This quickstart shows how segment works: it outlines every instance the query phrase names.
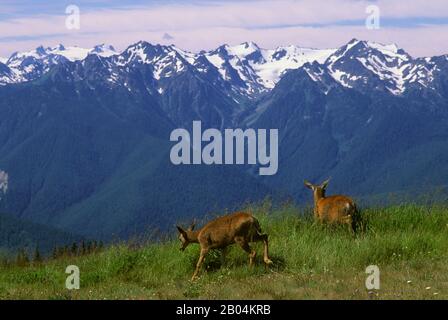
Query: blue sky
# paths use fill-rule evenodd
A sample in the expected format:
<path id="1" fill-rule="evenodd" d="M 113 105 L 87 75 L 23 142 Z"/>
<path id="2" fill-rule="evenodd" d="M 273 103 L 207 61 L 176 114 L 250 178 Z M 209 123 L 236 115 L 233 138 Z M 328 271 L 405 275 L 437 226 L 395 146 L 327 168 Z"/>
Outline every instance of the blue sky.
<path id="1" fill-rule="evenodd" d="M 39 45 L 52 46 L 61 43 L 67 46 L 74 45 L 89 47 L 101 43 L 109 43 L 122 50 L 135 41 L 144 40 L 156 43 L 173 43 L 182 48 L 194 51 L 213 48 L 223 43 L 235 44 L 245 41 L 254 41 L 265 48 L 291 44 L 310 47 L 338 47 L 353 38 L 389 43 L 395 43 L 415 56 L 434 55 L 448 53 L 448 1 L 444 0 L 277 0 L 250 0 L 240 1 L 218 0 L 154 0 L 150 1 L 138 0 L 125 1 L 109 0 L 78 1 L 2 0 L 0 4 L 0 56 L 8 56 L 14 51 L 31 49 Z M 73 4 L 80 8 L 80 30 L 69 30 L 65 27 L 66 7 Z M 376 30 L 366 29 L 365 22 L 367 17 L 366 8 L 374 4 L 380 11 L 380 28 Z"/>

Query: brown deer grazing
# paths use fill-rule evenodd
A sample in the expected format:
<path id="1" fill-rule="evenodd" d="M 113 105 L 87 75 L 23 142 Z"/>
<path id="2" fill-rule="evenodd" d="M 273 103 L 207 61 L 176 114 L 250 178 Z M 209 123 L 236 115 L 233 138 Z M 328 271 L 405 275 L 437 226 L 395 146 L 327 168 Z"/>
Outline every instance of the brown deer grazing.
<path id="1" fill-rule="evenodd" d="M 268 235 L 262 233 L 258 220 L 249 213 L 238 212 L 232 214 L 223 216 L 211 221 L 199 230 L 194 231 L 194 223 L 187 231 L 177 225 L 179 233 L 179 238 L 182 243 L 181 251 L 184 251 L 187 246 L 191 243 L 199 243 L 201 248 L 200 256 L 191 280 L 193 281 L 197 276 L 207 253 L 212 249 L 223 249 L 232 244 L 237 243 L 245 251 L 249 254 L 249 266 L 253 266 L 254 260 L 256 253 L 249 245 L 250 242 L 256 242 L 263 241 L 264 245 L 264 261 L 267 266 L 272 263 L 268 255 Z"/>
<path id="2" fill-rule="evenodd" d="M 347 224 L 353 232 L 356 232 L 356 228 L 358 223 L 359 213 L 355 203 L 351 198 L 341 195 L 337 195 L 326 197 L 325 194 L 326 188 L 329 182 L 329 178 L 320 185 L 314 185 L 305 180 L 304 185 L 313 191 L 314 199 L 314 215 L 317 220 L 321 222 L 336 223 L 340 223 Z"/>

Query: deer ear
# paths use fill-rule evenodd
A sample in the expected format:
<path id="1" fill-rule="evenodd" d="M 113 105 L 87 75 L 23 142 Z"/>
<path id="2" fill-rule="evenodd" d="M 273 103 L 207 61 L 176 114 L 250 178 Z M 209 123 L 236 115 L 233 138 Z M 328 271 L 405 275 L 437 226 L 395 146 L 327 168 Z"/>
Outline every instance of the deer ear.
<path id="1" fill-rule="evenodd" d="M 196 224 L 194 223 L 193 222 L 189 229 L 191 231 L 193 231 L 195 227 Z"/>
<path id="2" fill-rule="evenodd" d="M 183 234 L 187 233 L 183 230 L 183 228 L 179 226 L 176 226 L 179 232 L 179 233 Z"/>
<path id="3" fill-rule="evenodd" d="M 312 190 L 313 189 L 313 185 L 309 182 L 306 180 L 304 180 L 304 185 L 308 188 Z"/>
<path id="4" fill-rule="evenodd" d="M 321 185 L 322 190 L 323 189 L 326 189 L 327 185 L 328 187 L 328 183 L 329 183 L 331 178 L 328 178 L 328 179 L 324 181 Z"/>

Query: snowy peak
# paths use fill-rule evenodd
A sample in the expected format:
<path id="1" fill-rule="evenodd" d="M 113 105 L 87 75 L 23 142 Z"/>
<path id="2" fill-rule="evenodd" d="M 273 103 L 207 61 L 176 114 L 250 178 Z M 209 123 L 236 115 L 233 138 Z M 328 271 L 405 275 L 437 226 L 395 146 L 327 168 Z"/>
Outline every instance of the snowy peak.
<path id="1" fill-rule="evenodd" d="M 47 48 L 45 52 L 49 55 L 57 55 L 62 56 L 69 60 L 69 61 L 73 61 L 82 60 L 86 58 L 90 51 L 91 50 L 77 47 L 69 47 L 65 48 L 64 46 L 60 45 L 57 46 L 52 48 Z"/>
<path id="2" fill-rule="evenodd" d="M 107 57 L 117 54 L 112 46 L 102 45 L 98 45 L 91 49 L 87 49 L 74 46 L 72 47 L 66 47 L 61 44 L 54 47 L 46 47 L 40 46 L 33 50 L 22 52 L 15 52 L 6 60 L 5 64 L 8 68 L 8 74 L 0 72 L 0 84 L 24 82 L 36 79 L 48 72 L 51 67 L 62 62 L 73 62 L 83 60 L 90 54 Z"/>
<path id="3" fill-rule="evenodd" d="M 245 58 L 253 53 L 261 50 L 256 43 L 252 42 L 245 42 L 235 46 L 231 46 L 225 45 L 224 47 L 230 55 L 236 56 L 240 58 Z"/>
<path id="4" fill-rule="evenodd" d="M 414 76 L 415 66 L 418 60 L 415 60 L 403 50 L 398 48 L 395 44 L 384 45 L 376 42 L 364 41 L 353 39 L 330 55 L 324 64 L 328 72 L 336 82 L 347 88 L 355 88 L 362 91 L 373 90 L 387 91 L 395 95 L 400 95 L 408 88 L 409 80 Z M 425 76 L 424 73 L 420 72 L 420 76 Z"/>
<path id="5" fill-rule="evenodd" d="M 112 45 L 108 45 L 102 44 L 101 45 L 97 45 L 88 52 L 94 54 L 96 54 L 105 57 L 113 56 L 118 54 L 115 49 Z"/>
<path id="6" fill-rule="evenodd" d="M 28 58 L 34 58 L 39 60 L 46 59 L 49 55 L 61 56 L 65 58 L 70 61 L 75 61 L 82 60 L 86 58 L 88 54 L 96 54 L 102 56 L 109 56 L 117 54 L 113 47 L 102 44 L 103 45 L 98 45 L 91 49 L 87 49 L 74 46 L 72 47 L 65 47 L 61 44 L 57 45 L 58 46 L 44 48 L 42 45 L 33 50 L 25 52 L 16 52 L 8 59 L 7 64 L 9 65 L 13 64 L 17 65 L 17 63 L 22 61 Z"/>
<path id="7" fill-rule="evenodd" d="M 176 51 L 170 46 L 158 45 L 160 44 L 154 45 L 149 43 L 145 41 L 141 41 L 137 43 L 128 47 L 123 53 L 119 55 L 120 64 L 142 63 L 143 64 L 151 64 L 161 60 L 170 55 L 175 57 Z"/>
<path id="8" fill-rule="evenodd" d="M 144 63 L 148 64 L 152 62 L 158 57 L 162 56 L 170 51 L 167 46 L 157 45 L 153 45 L 145 41 L 141 41 L 128 47 L 120 56 L 123 64 L 124 63 L 137 62 Z"/>
<path id="9" fill-rule="evenodd" d="M 350 42 L 340 48 L 333 54 L 329 57 L 327 63 L 333 63 L 340 59 L 344 57 L 347 58 L 354 56 L 373 54 L 377 55 L 380 54 L 390 59 L 398 59 L 403 61 L 411 59 L 411 58 L 406 52 L 399 48 L 394 44 L 384 45 L 379 43 L 367 41 L 363 41 L 355 39 L 352 39 Z"/>
<path id="10" fill-rule="evenodd" d="M 250 96 L 254 95 L 262 91 L 263 89 L 257 82 L 258 77 L 247 61 L 246 57 L 258 51 L 260 49 L 253 43 L 245 43 L 235 46 L 223 45 L 212 51 L 203 53 L 202 54 L 206 59 L 215 69 L 222 80 L 230 84 L 234 92 Z"/>
<path id="11" fill-rule="evenodd" d="M 119 66 L 134 65 L 149 65 L 152 67 L 154 79 L 159 80 L 162 78 L 168 78 L 187 69 L 189 63 L 185 60 L 181 52 L 186 56 L 189 54 L 174 47 L 174 46 L 155 45 L 142 41 L 128 47 L 123 53 L 116 57 L 116 60 Z"/>
<path id="12" fill-rule="evenodd" d="M 76 61 L 85 59 L 89 54 L 93 54 L 98 55 L 103 57 L 107 57 L 118 54 L 112 45 L 108 45 L 104 44 L 97 45 L 90 49 L 87 49 L 74 46 L 72 47 L 65 47 L 61 44 L 53 48 L 47 48 L 46 52 L 49 54 L 60 55 L 66 57 L 70 61 Z"/>
<path id="13" fill-rule="evenodd" d="M 303 48 L 291 45 L 289 46 L 281 47 L 271 50 L 264 50 L 262 52 L 265 63 L 254 63 L 254 68 L 263 80 L 267 88 L 273 88 L 287 70 L 296 69 L 302 66 L 306 63 L 311 63 L 315 62 L 322 63 L 336 50 L 332 49 L 319 49 Z"/>
<path id="14" fill-rule="evenodd" d="M 385 55 L 387 56 L 394 57 L 400 57 L 400 55 L 402 59 L 407 59 L 409 58 L 407 54 L 403 50 L 398 48 L 396 44 L 391 44 L 385 45 L 374 42 L 372 42 L 368 41 L 367 43 L 366 41 L 366 46 L 373 48 L 379 51 Z"/>
<path id="15" fill-rule="evenodd" d="M 243 82 L 247 85 L 241 88 L 249 95 L 253 95 L 259 93 L 267 91 L 273 88 L 287 70 L 292 69 L 296 69 L 308 62 L 324 62 L 335 50 L 332 49 L 326 50 L 303 48 L 291 45 L 274 49 L 264 49 L 252 42 L 245 42 L 235 46 L 224 45 L 210 52 L 205 54 L 210 63 L 214 65 L 220 73 L 223 79 L 227 81 L 232 80 L 239 82 Z"/>

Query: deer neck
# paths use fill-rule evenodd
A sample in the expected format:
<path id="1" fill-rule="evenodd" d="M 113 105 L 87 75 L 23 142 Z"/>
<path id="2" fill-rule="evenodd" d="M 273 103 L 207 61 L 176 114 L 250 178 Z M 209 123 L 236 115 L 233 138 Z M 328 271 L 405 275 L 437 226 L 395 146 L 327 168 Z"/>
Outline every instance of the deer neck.
<path id="1" fill-rule="evenodd" d="M 189 242 L 194 243 L 199 243 L 198 237 L 199 235 L 200 230 L 196 230 L 198 231 L 189 231 L 187 232 L 188 240 Z"/>
<path id="2" fill-rule="evenodd" d="M 325 198 L 325 194 L 320 190 L 318 190 L 314 192 L 314 200 L 315 208 L 317 208 L 317 205 L 320 200 Z"/>

